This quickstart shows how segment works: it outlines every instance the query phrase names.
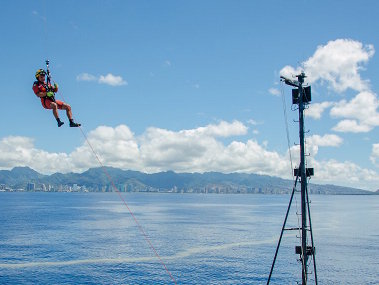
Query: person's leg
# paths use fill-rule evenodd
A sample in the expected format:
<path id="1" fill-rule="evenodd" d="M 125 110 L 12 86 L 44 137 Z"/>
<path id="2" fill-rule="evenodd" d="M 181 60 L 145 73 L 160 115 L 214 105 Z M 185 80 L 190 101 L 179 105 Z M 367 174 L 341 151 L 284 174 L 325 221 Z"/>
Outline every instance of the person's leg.
<path id="1" fill-rule="evenodd" d="M 61 107 L 62 109 L 66 110 L 66 114 L 69 120 L 71 121 L 72 119 L 72 115 L 71 106 L 68 104 L 67 103 L 63 103 Z"/>
<path id="2" fill-rule="evenodd" d="M 50 102 L 50 107 L 53 111 L 54 117 L 56 118 L 58 125 L 58 127 L 60 127 L 65 123 L 61 121 L 59 117 L 58 111 L 58 107 L 57 103 L 53 102 Z"/>
<path id="3" fill-rule="evenodd" d="M 50 108 L 52 109 L 54 117 L 57 119 L 59 118 L 58 109 L 58 107 L 56 103 L 54 102 L 50 102 Z"/>
<path id="4" fill-rule="evenodd" d="M 65 123 L 60 120 L 58 112 L 58 109 L 61 109 L 60 105 L 55 102 L 52 101 L 46 98 L 41 98 L 41 102 L 43 107 L 46 109 L 52 110 L 53 114 L 57 121 L 58 125 L 58 127 L 60 127 Z"/>
<path id="5" fill-rule="evenodd" d="M 68 118 L 70 122 L 70 127 L 78 127 L 81 125 L 77 123 L 74 123 L 72 116 L 71 106 L 69 104 L 65 103 L 62 104 L 62 109 L 66 110 L 66 113 Z"/>

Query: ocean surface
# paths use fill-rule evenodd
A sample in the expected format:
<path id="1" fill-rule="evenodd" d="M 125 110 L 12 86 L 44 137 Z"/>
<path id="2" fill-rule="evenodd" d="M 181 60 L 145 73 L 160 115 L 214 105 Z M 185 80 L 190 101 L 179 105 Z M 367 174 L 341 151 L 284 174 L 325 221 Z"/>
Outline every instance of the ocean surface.
<path id="1" fill-rule="evenodd" d="M 0 284 L 175 284 L 149 245 L 126 207 L 116 193 L 0 193 Z M 123 197 L 155 248 L 178 284 L 266 284 L 290 195 L 231 195 L 123 193 Z M 379 196 L 334 196 L 312 195 L 311 200 L 311 214 L 316 250 L 316 261 L 319 284 L 379 284 Z M 301 279 L 301 265 L 295 252 L 295 246 L 299 245 L 298 232 L 286 232 L 280 249 L 271 284 L 297 284 Z M 295 197 L 287 226 L 297 227 L 299 218 L 296 212 L 300 212 L 300 197 Z"/>

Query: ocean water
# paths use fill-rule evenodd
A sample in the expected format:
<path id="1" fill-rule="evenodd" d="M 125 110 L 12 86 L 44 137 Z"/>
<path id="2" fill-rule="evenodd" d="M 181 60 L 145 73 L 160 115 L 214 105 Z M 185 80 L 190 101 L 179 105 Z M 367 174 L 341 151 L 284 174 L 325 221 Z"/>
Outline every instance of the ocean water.
<path id="1" fill-rule="evenodd" d="M 129 212 L 116 193 L 0 193 L 0 284 L 175 284 L 150 247 Z M 265 284 L 267 280 L 284 217 L 289 201 L 289 195 L 225 195 L 122 193 L 124 198 L 155 248 L 178 284 Z M 312 195 L 311 212 L 316 251 L 316 259 L 319 284 L 379 284 L 379 196 L 332 196 Z M 297 284 L 301 279 L 301 267 L 294 249 L 300 243 L 295 232 L 285 232 L 272 279 L 271 284 Z M 298 226 L 299 196 L 292 205 L 288 226 Z"/>

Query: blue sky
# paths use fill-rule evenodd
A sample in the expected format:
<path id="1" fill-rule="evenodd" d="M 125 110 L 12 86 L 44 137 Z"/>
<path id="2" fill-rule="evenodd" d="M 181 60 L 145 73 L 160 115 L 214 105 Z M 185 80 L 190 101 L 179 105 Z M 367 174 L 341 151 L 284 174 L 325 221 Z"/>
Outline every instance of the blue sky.
<path id="1" fill-rule="evenodd" d="M 98 165 L 79 130 L 69 128 L 66 116 L 61 111 L 61 118 L 67 123 L 59 129 L 50 111 L 44 110 L 31 89 L 36 69 L 45 68 L 44 61 L 48 57 L 53 78 L 61 87 L 56 97 L 71 104 L 76 120 L 83 124 L 83 129 L 105 165 L 148 172 L 171 170 L 179 172 L 197 172 L 212 171 L 258 173 L 290 178 L 290 167 L 281 93 L 285 96 L 294 165 L 298 163 L 297 150 L 292 144 L 298 142 L 297 112 L 291 112 L 291 88 L 279 84 L 280 73 L 291 77 L 302 69 L 309 75 L 307 82 L 311 84 L 313 100 L 306 116 L 309 167 L 315 167 L 314 183 L 331 183 L 374 190 L 379 189 L 378 87 L 379 61 L 375 51 L 379 46 L 377 32 L 379 21 L 376 14 L 379 7 L 375 1 L 216 1 L 9 1 L 2 4 L 0 21 L 1 37 L 0 53 L 2 86 L 0 99 L 2 107 L 0 129 L 0 169 L 10 169 L 15 166 L 29 166 L 43 173 L 64 172 L 81 172 Z"/>

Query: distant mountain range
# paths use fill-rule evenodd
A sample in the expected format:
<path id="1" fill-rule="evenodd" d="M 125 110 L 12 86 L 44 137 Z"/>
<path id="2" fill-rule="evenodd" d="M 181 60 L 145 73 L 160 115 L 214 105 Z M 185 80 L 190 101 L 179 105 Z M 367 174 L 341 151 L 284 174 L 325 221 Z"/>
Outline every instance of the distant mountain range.
<path id="1" fill-rule="evenodd" d="M 177 192 L 195 192 L 218 193 L 290 193 L 292 190 L 293 181 L 265 175 L 234 173 L 226 174 L 217 172 L 195 173 L 177 173 L 170 171 L 151 174 L 142 173 L 137 171 L 125 170 L 110 167 L 100 168 L 93 168 L 81 173 L 66 173 L 68 174 L 57 173 L 50 175 L 43 175 L 28 167 L 16 167 L 11 170 L 0 170 L 0 184 L 2 184 L 25 189 L 27 183 L 43 184 L 48 185 L 71 185 L 76 184 L 80 186 L 85 186 L 92 191 L 101 191 L 112 188 L 107 176 L 109 175 L 115 185 L 122 191 Z M 335 194 L 366 195 L 379 194 L 379 190 L 375 192 L 352 188 L 332 185 L 322 185 L 310 184 L 309 189 L 310 193 L 319 194 Z"/>

